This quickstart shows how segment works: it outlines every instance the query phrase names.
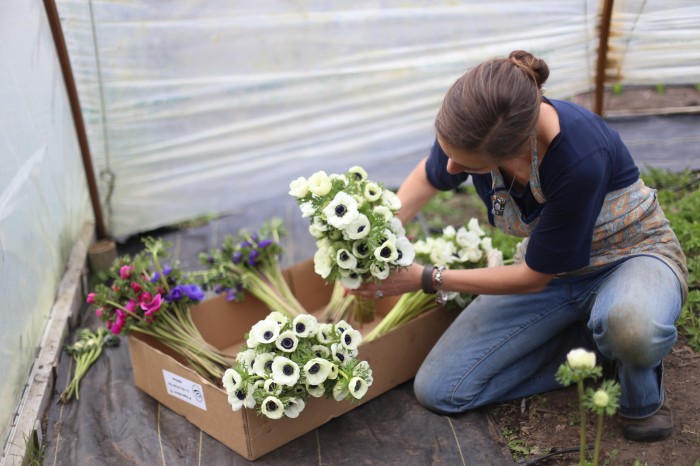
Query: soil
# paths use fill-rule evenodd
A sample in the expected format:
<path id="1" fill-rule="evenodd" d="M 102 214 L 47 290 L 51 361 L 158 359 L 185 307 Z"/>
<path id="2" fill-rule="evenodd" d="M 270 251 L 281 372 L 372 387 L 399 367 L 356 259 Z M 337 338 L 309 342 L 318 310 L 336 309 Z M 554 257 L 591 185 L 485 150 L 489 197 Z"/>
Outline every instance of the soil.
<path id="1" fill-rule="evenodd" d="M 674 431 L 671 437 L 662 441 L 647 443 L 631 442 L 622 437 L 620 416 L 605 417 L 599 465 L 696 466 L 700 465 L 700 373 L 700 354 L 694 351 L 680 339 L 671 352 L 664 360 L 666 393 L 674 414 Z M 517 464 L 578 465 L 580 425 L 577 392 L 574 386 L 564 389 L 523 399 L 489 406 L 489 411 L 514 456 Z M 604 116 L 644 115 L 700 112 L 700 91 L 695 86 L 673 86 L 662 89 L 652 88 L 631 88 L 615 94 L 608 92 L 604 98 Z M 587 442 L 592 445 L 595 437 L 596 421 L 588 415 Z M 571 99 L 592 109 L 594 96 L 590 93 Z M 550 452 L 563 449 L 572 452 L 547 456 Z"/>

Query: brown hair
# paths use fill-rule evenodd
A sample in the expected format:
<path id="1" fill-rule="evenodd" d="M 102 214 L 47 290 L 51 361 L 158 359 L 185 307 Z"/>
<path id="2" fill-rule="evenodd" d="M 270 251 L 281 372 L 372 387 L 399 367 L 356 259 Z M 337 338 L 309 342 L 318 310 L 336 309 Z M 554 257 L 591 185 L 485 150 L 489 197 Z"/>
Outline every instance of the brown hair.
<path id="1" fill-rule="evenodd" d="M 442 141 L 456 148 L 478 153 L 497 161 L 515 157 L 534 129 L 539 113 L 539 105 L 541 101 L 541 89 L 549 75 L 549 68 L 544 61 L 525 51 L 518 50 L 511 53 L 508 58 L 496 58 L 485 62 L 470 70 L 456 81 L 445 96 L 435 122 L 436 130 Z"/>

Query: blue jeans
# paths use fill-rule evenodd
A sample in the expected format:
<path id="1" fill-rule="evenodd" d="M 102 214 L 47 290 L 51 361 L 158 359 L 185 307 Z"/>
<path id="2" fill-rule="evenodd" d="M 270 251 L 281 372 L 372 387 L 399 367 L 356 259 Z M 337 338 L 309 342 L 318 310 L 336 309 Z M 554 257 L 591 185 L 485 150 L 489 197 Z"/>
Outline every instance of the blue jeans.
<path id="1" fill-rule="evenodd" d="M 677 338 L 675 324 L 682 309 L 681 283 L 671 269 L 661 261 L 651 256 L 636 256 L 600 273 L 552 280 L 546 289 L 538 293 L 518 295 L 481 295 L 466 307 L 431 350 L 415 377 L 414 390 L 418 401 L 427 408 L 441 413 L 458 413 L 491 403 L 514 399 L 561 388 L 555 378 L 555 373 L 571 349 L 582 347 L 596 352 L 616 364 L 618 380 L 621 386 L 620 414 L 632 418 L 642 418 L 655 414 L 664 400 L 662 359 L 671 349 Z"/>

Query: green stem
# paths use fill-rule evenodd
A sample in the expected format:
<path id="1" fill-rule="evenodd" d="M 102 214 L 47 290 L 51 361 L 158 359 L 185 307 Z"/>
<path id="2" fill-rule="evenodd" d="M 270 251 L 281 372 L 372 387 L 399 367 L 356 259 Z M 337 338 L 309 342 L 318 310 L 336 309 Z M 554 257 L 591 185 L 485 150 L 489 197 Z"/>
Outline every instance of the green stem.
<path id="1" fill-rule="evenodd" d="M 583 380 L 579 380 L 577 384 L 578 388 L 578 392 L 580 413 L 581 422 L 580 433 L 580 448 L 579 463 L 581 466 L 585 466 L 585 459 L 586 437 L 586 409 L 584 405 L 584 389 Z"/>
<path id="2" fill-rule="evenodd" d="M 600 450 L 600 446 L 603 428 L 603 414 L 602 412 L 598 414 L 598 422 L 596 435 L 594 452 L 593 461 L 593 466 L 597 466 L 599 458 Z"/>

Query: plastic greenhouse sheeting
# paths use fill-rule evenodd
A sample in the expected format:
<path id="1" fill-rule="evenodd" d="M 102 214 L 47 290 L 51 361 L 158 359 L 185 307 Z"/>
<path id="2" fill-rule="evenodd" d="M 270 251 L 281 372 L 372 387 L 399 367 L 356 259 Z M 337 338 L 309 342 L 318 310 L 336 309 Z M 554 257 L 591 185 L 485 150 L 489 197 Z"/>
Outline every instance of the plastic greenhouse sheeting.
<path id="1" fill-rule="evenodd" d="M 41 2 L 36 1 L 0 2 L 0 131 L 0 297 L 0 373 L 3 381 L 0 385 L 0 439 L 3 444 L 36 355 L 36 346 L 41 339 L 71 247 L 86 221 L 92 221 L 92 213 L 74 127 L 65 89 L 50 30 Z"/>

